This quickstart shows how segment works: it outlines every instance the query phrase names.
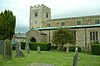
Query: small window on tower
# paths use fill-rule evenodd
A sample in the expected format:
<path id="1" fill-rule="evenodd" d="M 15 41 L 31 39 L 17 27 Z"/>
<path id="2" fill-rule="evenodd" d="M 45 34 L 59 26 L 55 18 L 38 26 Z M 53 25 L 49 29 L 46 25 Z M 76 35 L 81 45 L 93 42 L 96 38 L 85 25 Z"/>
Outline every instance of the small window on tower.
<path id="1" fill-rule="evenodd" d="M 100 20 L 95 20 L 95 24 L 100 24 Z"/>
<path id="2" fill-rule="evenodd" d="M 46 17 L 48 18 L 48 13 L 46 13 Z"/>
<path id="3" fill-rule="evenodd" d="M 81 21 L 77 21 L 77 25 L 81 25 Z"/>
<path id="4" fill-rule="evenodd" d="M 63 22 L 61 22 L 61 26 L 64 26 L 66 24 Z"/>
<path id="5" fill-rule="evenodd" d="M 52 25 L 48 24 L 47 23 L 47 27 L 50 27 Z"/>
<path id="6" fill-rule="evenodd" d="M 35 24 L 37 24 L 37 21 L 35 21 Z"/>
<path id="7" fill-rule="evenodd" d="M 37 17 L 38 16 L 38 12 L 35 12 L 35 15 L 33 16 Z"/>

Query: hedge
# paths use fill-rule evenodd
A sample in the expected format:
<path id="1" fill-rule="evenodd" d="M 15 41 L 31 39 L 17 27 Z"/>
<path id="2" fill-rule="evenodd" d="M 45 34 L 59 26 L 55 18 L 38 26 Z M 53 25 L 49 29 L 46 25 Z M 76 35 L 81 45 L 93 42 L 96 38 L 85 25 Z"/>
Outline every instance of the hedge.
<path id="1" fill-rule="evenodd" d="M 75 46 L 69 46 L 69 51 L 74 52 L 75 52 L 75 48 L 78 47 L 78 52 L 81 52 L 81 47 Z M 67 47 L 63 47 L 65 48 L 62 50 L 66 51 Z"/>
<path id="2" fill-rule="evenodd" d="M 78 47 L 78 52 L 81 52 L 81 47 L 75 46 L 69 46 L 69 51 L 74 52 L 75 52 L 75 48 Z M 57 48 L 57 46 L 51 46 L 52 51 L 53 50 L 56 50 Z M 63 51 L 66 51 L 67 47 L 65 47 L 64 46 Z"/>
<path id="3" fill-rule="evenodd" d="M 91 47 L 91 53 L 94 55 L 100 55 L 100 44 L 92 44 Z"/>
<path id="4" fill-rule="evenodd" d="M 16 49 L 16 45 L 12 45 L 12 50 L 15 50 Z"/>
<path id="5" fill-rule="evenodd" d="M 37 50 L 37 46 L 41 46 L 40 47 L 42 51 L 49 51 L 51 47 L 51 44 L 50 43 L 46 43 L 40 42 L 39 43 L 35 42 L 30 42 L 29 44 L 30 50 Z M 22 49 L 25 49 L 25 46 L 26 42 L 21 42 L 22 45 L 21 46 Z"/>
<path id="6" fill-rule="evenodd" d="M 21 42 L 21 49 L 25 49 L 25 45 L 26 43 L 25 42 Z M 12 45 L 12 50 L 16 50 L 16 45 Z"/>
<path id="7" fill-rule="evenodd" d="M 57 48 L 57 46 L 51 46 L 51 50 L 56 50 Z"/>
<path id="8" fill-rule="evenodd" d="M 21 49 L 23 49 L 24 51 L 25 47 L 26 42 L 21 42 Z"/>

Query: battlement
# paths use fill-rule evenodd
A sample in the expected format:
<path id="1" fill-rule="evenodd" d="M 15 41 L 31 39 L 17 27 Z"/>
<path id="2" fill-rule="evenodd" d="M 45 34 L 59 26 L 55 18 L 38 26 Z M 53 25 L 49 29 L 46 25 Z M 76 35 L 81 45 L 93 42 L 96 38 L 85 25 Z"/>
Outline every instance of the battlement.
<path id="1" fill-rule="evenodd" d="M 40 8 L 50 9 L 50 8 L 43 4 L 38 4 L 40 5 L 29 6 L 33 9 L 42 9 Z"/>
<path id="2" fill-rule="evenodd" d="M 38 4 L 40 5 L 30 6 L 30 29 L 34 27 L 35 28 L 40 28 L 42 23 L 43 22 L 51 19 L 51 9 L 46 6 L 43 4 Z"/>

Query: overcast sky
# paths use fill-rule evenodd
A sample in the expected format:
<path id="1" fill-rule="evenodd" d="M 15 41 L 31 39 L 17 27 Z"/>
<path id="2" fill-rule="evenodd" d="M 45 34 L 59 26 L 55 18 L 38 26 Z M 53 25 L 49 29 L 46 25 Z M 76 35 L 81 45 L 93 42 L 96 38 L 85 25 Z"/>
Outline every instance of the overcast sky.
<path id="1" fill-rule="evenodd" d="M 79 16 L 83 16 L 96 15 L 100 15 L 100 0 L 43 0 L 45 1 L 41 0 L 0 0 L 0 12 L 6 10 L 4 9 L 8 10 L 8 9 L 12 11 L 13 11 L 13 12 L 16 17 L 16 32 L 24 32 L 28 31 L 29 21 L 29 11 L 30 13 L 29 9 L 31 5 L 32 6 L 39 4 L 44 4 L 49 7 L 51 8 L 51 14 L 53 19 L 58 18 L 74 17 Z"/>

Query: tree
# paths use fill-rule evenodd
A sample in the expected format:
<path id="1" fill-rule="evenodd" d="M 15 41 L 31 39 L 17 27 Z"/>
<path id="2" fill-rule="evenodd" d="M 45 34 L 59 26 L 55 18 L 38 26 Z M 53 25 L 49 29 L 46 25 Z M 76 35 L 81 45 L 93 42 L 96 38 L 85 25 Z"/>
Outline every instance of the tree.
<path id="1" fill-rule="evenodd" d="M 15 32 L 15 28 L 16 18 L 13 14 L 12 11 L 8 10 L 4 10 L 6 11 L 0 13 L 0 40 L 11 39 L 12 39 L 13 35 Z"/>
<path id="2" fill-rule="evenodd" d="M 53 33 L 52 43 L 57 44 L 55 45 L 60 45 L 61 47 L 62 50 L 64 44 L 71 43 L 74 41 L 72 40 L 74 37 L 74 36 L 69 29 L 65 28 L 60 28 L 55 31 Z"/>

